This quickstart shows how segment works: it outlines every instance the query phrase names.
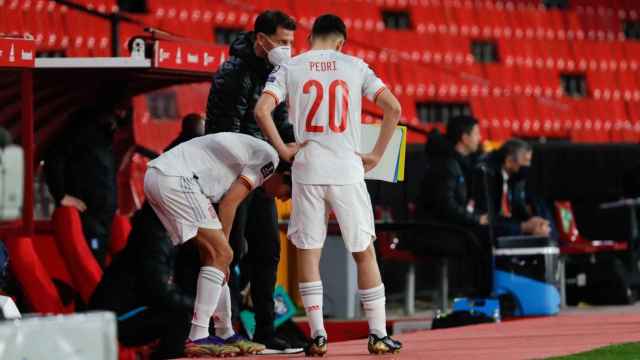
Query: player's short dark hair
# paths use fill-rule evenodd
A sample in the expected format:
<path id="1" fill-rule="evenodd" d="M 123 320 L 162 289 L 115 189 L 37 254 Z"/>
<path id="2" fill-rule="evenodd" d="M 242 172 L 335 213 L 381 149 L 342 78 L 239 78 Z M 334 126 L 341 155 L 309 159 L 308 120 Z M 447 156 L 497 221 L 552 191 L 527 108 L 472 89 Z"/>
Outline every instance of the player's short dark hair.
<path id="1" fill-rule="evenodd" d="M 473 129 L 478 123 L 476 119 L 471 116 L 462 115 L 451 118 L 447 123 L 446 130 L 446 136 L 449 141 L 454 145 L 461 141 L 463 135 L 465 134 L 469 135 Z"/>
<path id="2" fill-rule="evenodd" d="M 345 24 L 341 18 L 333 14 L 325 14 L 318 17 L 314 22 L 311 33 L 312 37 L 321 37 L 331 35 L 341 35 L 346 41 L 347 37 L 347 32 Z"/>
<path id="3" fill-rule="evenodd" d="M 504 143 L 499 149 L 498 152 L 499 158 L 502 163 L 509 157 L 516 157 L 519 153 L 524 152 L 529 152 L 533 150 L 530 144 L 523 140 L 515 138 L 513 138 Z"/>
<path id="4" fill-rule="evenodd" d="M 263 33 L 267 35 L 272 35 L 276 33 L 278 27 L 281 27 L 287 30 L 296 30 L 296 25 L 295 20 L 283 12 L 276 10 L 268 10 L 259 14 L 255 21 L 254 28 L 254 33 Z"/>

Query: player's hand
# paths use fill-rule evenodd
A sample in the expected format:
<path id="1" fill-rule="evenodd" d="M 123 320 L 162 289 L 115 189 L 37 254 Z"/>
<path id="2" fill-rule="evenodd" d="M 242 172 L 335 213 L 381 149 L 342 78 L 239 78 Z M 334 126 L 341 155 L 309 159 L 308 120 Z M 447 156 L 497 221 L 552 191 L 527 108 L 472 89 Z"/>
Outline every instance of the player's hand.
<path id="1" fill-rule="evenodd" d="M 284 160 L 288 162 L 292 162 L 294 158 L 297 153 L 306 143 L 300 144 L 293 142 L 294 143 L 289 143 L 285 144 L 285 148 L 280 151 L 279 156 Z"/>
<path id="2" fill-rule="evenodd" d="M 479 224 L 482 225 L 488 225 L 489 223 L 489 221 L 488 214 L 481 214 L 479 218 Z"/>
<path id="3" fill-rule="evenodd" d="M 366 154 L 359 154 L 362 160 L 365 172 L 365 173 L 376 167 L 379 162 L 381 158 L 382 157 L 378 155 L 373 153 L 368 153 Z"/>
<path id="4" fill-rule="evenodd" d="M 87 207 L 85 203 L 80 199 L 69 195 L 65 195 L 60 202 L 62 206 L 66 206 L 73 207 L 82 212 L 86 211 Z"/>

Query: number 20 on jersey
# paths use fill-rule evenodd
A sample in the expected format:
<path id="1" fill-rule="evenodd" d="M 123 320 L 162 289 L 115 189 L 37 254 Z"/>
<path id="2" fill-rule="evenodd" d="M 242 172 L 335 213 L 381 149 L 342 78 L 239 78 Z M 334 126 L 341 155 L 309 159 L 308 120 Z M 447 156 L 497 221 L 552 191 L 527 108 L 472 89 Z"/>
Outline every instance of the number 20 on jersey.
<path id="1" fill-rule="evenodd" d="M 349 88 L 346 82 L 342 80 L 335 80 L 330 83 L 328 90 L 329 104 L 329 121 L 328 125 L 330 130 L 335 133 L 343 133 L 347 128 L 349 109 Z M 321 82 L 314 80 L 308 80 L 303 86 L 303 94 L 312 94 L 312 89 L 315 90 L 315 98 L 309 112 L 306 117 L 306 122 L 305 131 L 312 133 L 323 133 L 325 129 L 324 125 L 313 121 L 324 99 L 325 94 L 325 90 Z M 338 121 L 336 114 L 336 93 L 338 88 L 342 89 L 342 110 Z"/>

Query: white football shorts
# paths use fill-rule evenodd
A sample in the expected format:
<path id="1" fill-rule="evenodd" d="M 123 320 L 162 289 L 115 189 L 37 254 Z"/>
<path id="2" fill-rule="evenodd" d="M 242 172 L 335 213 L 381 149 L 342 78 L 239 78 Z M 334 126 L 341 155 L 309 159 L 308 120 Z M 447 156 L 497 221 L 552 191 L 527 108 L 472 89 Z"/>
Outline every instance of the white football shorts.
<path id="1" fill-rule="evenodd" d="M 210 201 L 201 191 L 195 178 L 166 175 L 156 168 L 148 168 L 144 180 L 144 190 L 146 198 L 170 235 L 174 245 L 179 245 L 195 237 L 199 228 L 214 229 L 222 229 L 219 219 Z"/>
<path id="2" fill-rule="evenodd" d="M 370 198 L 364 181 L 359 183 L 344 185 L 314 185 L 293 183 L 292 194 L 292 211 L 288 228 L 288 236 L 291 242 L 299 249 L 315 249 L 323 247 L 327 234 L 328 217 L 329 211 L 333 210 L 336 216 L 346 248 L 350 252 L 360 252 L 366 250 L 371 243 L 376 238 L 373 212 Z"/>

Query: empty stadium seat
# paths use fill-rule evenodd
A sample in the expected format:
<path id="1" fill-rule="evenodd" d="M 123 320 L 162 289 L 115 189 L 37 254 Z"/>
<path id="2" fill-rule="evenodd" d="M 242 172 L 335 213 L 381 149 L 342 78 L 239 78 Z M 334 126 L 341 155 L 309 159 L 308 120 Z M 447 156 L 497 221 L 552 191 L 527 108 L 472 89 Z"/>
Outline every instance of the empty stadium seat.
<path id="1" fill-rule="evenodd" d="M 53 222 L 55 238 L 58 248 L 63 256 L 68 269 L 72 277 L 75 289 L 78 291 L 83 301 L 88 304 L 91 296 L 102 276 L 102 271 L 90 250 L 84 237 L 82 225 L 79 214 L 77 209 L 63 206 L 56 209 L 52 217 Z"/>
<path id="2" fill-rule="evenodd" d="M 125 248 L 131 228 L 131 224 L 128 217 L 119 214 L 115 214 L 113 220 L 111 231 L 111 240 L 109 244 L 109 255 L 112 257 Z"/>
<path id="3" fill-rule="evenodd" d="M 34 250 L 41 262 L 47 274 L 54 284 L 57 290 L 58 295 L 63 305 L 63 313 L 71 313 L 75 311 L 76 307 L 75 301 L 78 294 L 74 287 L 73 280 L 65 262 L 58 248 L 55 240 L 53 236 L 48 234 L 35 234 L 32 241 Z"/>
<path id="4" fill-rule="evenodd" d="M 248 0 L 232 4 L 202 0 L 183 1 L 148 0 L 149 15 L 127 14 L 147 24 L 198 40 L 213 41 L 215 27 L 221 26 L 249 30 L 259 11 L 271 8 L 281 9 L 295 17 L 299 24 L 294 46 L 297 53 L 307 48 L 307 36 L 314 17 L 322 13 L 332 12 L 342 16 L 350 34 L 344 52 L 363 58 L 369 63 L 386 63 L 381 75 L 401 101 L 405 110 L 404 122 L 418 123 L 414 108 L 416 101 L 439 100 L 466 100 L 472 97 L 519 97 L 552 98 L 559 105 L 566 99 L 560 86 L 559 73 L 585 73 L 589 87 L 587 98 L 600 101 L 640 102 L 640 81 L 636 72 L 640 66 L 640 44 L 625 39 L 622 30 L 623 21 L 638 18 L 638 4 L 633 0 L 603 1 L 595 0 L 572 0 L 570 8 L 562 10 L 546 9 L 539 0 L 504 1 L 500 0 L 468 1 L 420 0 L 351 1 L 343 0 L 313 2 L 278 0 Z M 40 50 L 65 50 L 68 56 L 109 56 L 111 46 L 108 22 L 51 1 L 30 1 L 4 0 L 0 4 L 0 32 L 34 34 Z M 576 110 L 576 106 L 589 109 L 589 105 L 576 103 L 556 116 L 550 108 L 541 109 L 537 119 L 514 117 L 505 120 L 505 110 L 488 108 L 484 120 L 491 129 L 490 133 L 502 137 L 509 132 L 532 136 L 569 136 L 580 141 L 634 139 L 636 126 L 633 121 L 616 119 L 598 120 L 595 115 Z M 498 45 L 498 62 L 494 64 L 476 64 L 470 50 L 472 40 L 495 40 Z M 385 29 L 381 13 L 386 10 L 407 11 L 411 20 L 411 28 L 406 30 Z M 118 9 L 115 0 L 83 0 L 78 3 L 107 14 Z M 144 26 L 121 23 L 122 50 L 132 36 L 141 33 Z M 152 127 L 148 137 L 166 140 L 166 127 Z M 422 64 L 416 68 L 408 63 Z"/>

